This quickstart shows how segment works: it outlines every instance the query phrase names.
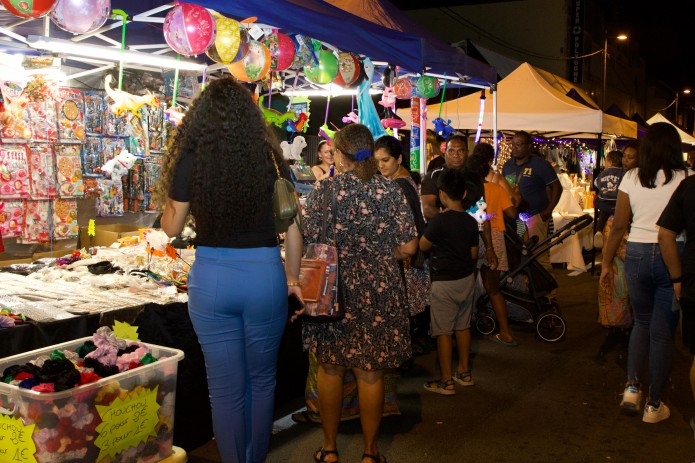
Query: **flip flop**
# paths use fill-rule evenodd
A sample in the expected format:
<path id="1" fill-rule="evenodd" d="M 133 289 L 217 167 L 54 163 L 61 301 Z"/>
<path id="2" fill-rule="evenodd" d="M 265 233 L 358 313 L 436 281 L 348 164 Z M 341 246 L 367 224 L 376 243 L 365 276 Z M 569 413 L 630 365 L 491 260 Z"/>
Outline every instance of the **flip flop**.
<path id="1" fill-rule="evenodd" d="M 509 347 L 514 347 L 518 346 L 518 344 L 515 340 L 509 341 L 505 341 L 501 339 L 500 334 L 497 334 L 489 339 L 493 340 L 492 341 L 506 346 Z"/>
<path id="2" fill-rule="evenodd" d="M 292 421 L 296 423 L 307 424 L 319 424 L 320 422 L 314 421 L 306 410 L 303 411 L 294 413 L 291 416 Z"/>

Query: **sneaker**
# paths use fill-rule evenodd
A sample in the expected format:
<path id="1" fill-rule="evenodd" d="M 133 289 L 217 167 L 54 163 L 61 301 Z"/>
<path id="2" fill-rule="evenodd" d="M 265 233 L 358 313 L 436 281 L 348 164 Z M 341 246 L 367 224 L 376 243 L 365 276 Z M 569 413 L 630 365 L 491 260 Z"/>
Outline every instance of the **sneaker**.
<path id="1" fill-rule="evenodd" d="M 648 423 L 657 423 L 670 417 L 670 411 L 668 407 L 662 402 L 658 403 L 650 402 L 645 406 L 642 421 Z"/>
<path id="2" fill-rule="evenodd" d="M 438 380 L 429 381 L 424 384 L 424 388 L 428 391 L 439 394 L 444 395 L 455 395 L 456 393 L 453 380 L 451 379 L 446 381 Z"/>
<path id="3" fill-rule="evenodd" d="M 620 406 L 623 412 L 630 415 L 634 415 L 638 413 L 641 408 L 641 392 L 637 385 L 627 385 L 624 391 L 622 400 Z"/>
<path id="4" fill-rule="evenodd" d="M 598 249 L 602 249 L 604 244 L 603 241 L 603 234 L 601 231 L 597 231 L 594 236 L 594 247 Z"/>

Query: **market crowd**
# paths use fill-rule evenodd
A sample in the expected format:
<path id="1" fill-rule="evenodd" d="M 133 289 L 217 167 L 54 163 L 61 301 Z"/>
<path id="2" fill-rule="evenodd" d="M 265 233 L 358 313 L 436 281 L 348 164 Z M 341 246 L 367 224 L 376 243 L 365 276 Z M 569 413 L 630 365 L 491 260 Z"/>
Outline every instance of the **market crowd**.
<path id="1" fill-rule="evenodd" d="M 277 177 L 291 179 L 279 147 L 248 90 L 231 78 L 213 80 L 191 106 L 176 133 L 162 182 L 169 196 L 160 222 L 167 235 L 177 236 L 191 214 L 196 224 L 196 259 L 189 276 L 189 312 L 205 357 L 216 441 L 224 463 L 266 461 L 272 425 L 277 355 L 288 313 L 288 298 L 304 303 L 299 264 L 305 248 L 316 243 L 335 247 L 338 260 L 337 291 L 341 317 L 320 322 L 300 308 L 291 316 L 303 324 L 303 343 L 310 360 L 305 412 L 293 416 L 294 420 L 321 422 L 324 438 L 312 456 L 315 462 L 339 462 L 337 435 L 341 419 L 360 419 L 365 443 L 361 463 L 386 462 L 378 447 L 381 417 L 394 412 L 396 369 L 407 367 L 412 355 L 422 349 L 422 338 L 435 337 L 440 377 L 424 383 L 424 390 L 445 396 L 476 383 L 469 361 L 476 280 L 479 276 L 500 326 L 491 340 L 512 348 L 518 344 L 507 322 L 506 304 L 498 284 L 501 274 L 510 268 L 504 233 L 508 229 L 524 240 L 545 240 L 563 188 L 550 162 L 534 153 L 531 135 L 520 131 L 512 137 L 511 158 L 496 170 L 494 148 L 481 142 L 469 153 L 469 140 L 460 134 L 447 138 L 446 147 L 422 180 L 410 171 L 399 140 L 386 136 L 375 140 L 366 125 L 350 124 L 336 133 L 332 141 L 319 144 L 319 163 L 313 171 L 319 179 L 284 235 L 284 263 L 274 220 L 273 196 Z M 619 328 L 630 331 L 627 382 L 620 407 L 631 414 L 643 410 L 643 420 L 654 424 L 670 416 L 664 400 L 671 364 L 676 326 L 682 313 L 684 337 L 695 352 L 693 329 L 694 272 L 695 246 L 683 245 L 682 232 L 695 227 L 695 181 L 688 177 L 677 132 L 667 124 L 652 124 L 636 151 L 636 164 L 626 172 L 622 154 L 610 154 L 611 170 L 597 180 L 601 201 L 601 226 L 611 223 L 604 248 L 601 284 L 606 288 L 605 309 L 631 313 Z M 627 279 L 628 295 L 613 294 L 617 278 Z M 552 273 L 547 254 L 537 260 Z M 622 258 L 620 275 L 611 263 Z M 695 363 L 690 375 L 695 390 Z"/>

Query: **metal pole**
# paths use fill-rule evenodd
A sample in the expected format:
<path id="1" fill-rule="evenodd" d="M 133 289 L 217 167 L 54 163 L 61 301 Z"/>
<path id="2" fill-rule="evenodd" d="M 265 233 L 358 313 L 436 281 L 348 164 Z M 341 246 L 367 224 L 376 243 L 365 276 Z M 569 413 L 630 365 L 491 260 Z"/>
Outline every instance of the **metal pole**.
<path id="1" fill-rule="evenodd" d="M 679 93 L 677 90 L 676 94 L 675 103 L 675 114 L 674 123 L 678 125 L 679 124 L 678 115 L 678 105 L 679 97 Z"/>
<path id="2" fill-rule="evenodd" d="M 604 33 L 604 38 L 603 61 L 603 70 L 602 83 L 603 89 L 602 87 L 601 104 L 601 110 L 605 112 L 606 105 L 605 107 L 606 101 L 606 96 L 607 66 L 607 62 L 608 40 L 607 33 Z"/>

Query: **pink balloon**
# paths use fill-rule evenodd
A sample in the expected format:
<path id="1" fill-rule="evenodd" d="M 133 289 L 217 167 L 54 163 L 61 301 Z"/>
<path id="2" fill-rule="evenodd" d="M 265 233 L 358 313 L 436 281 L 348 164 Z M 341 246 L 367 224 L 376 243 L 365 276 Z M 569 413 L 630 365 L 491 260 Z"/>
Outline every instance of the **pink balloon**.
<path id="1" fill-rule="evenodd" d="M 58 0 L 53 10 L 50 14 L 51 21 L 57 26 L 66 31 L 77 34 L 82 34 L 92 32 L 100 28 L 110 16 L 111 12 L 111 0 Z"/>
<path id="2" fill-rule="evenodd" d="M 295 56 L 295 45 L 291 38 L 285 34 L 281 33 L 274 33 L 269 35 L 262 40 L 262 43 L 268 47 L 271 57 L 271 69 L 273 70 L 280 71 L 289 68 L 293 61 Z"/>
<path id="3" fill-rule="evenodd" d="M 204 52 L 211 46 L 215 39 L 216 31 L 216 23 L 213 17 L 205 8 L 198 5 L 186 3 L 178 3 L 169 12 L 166 16 L 163 29 L 164 37 L 167 43 L 174 51 L 187 56 L 200 54 Z"/>

